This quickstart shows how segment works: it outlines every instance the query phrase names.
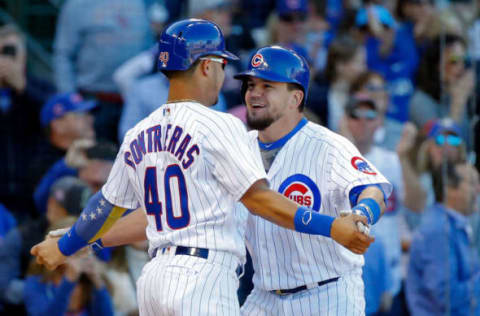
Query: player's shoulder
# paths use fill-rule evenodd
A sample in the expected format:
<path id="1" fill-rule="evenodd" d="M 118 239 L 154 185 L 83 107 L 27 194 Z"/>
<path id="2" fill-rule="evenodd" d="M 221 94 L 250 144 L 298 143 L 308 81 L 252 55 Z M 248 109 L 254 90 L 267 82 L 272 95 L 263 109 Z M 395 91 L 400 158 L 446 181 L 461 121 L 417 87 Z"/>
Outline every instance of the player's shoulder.
<path id="1" fill-rule="evenodd" d="M 200 125 L 206 127 L 206 133 L 220 133 L 227 130 L 234 129 L 245 129 L 244 125 L 240 119 L 229 113 L 221 112 L 199 104 L 197 103 L 186 103 L 186 109 L 194 114 L 193 119 Z"/>
<path id="2" fill-rule="evenodd" d="M 163 105 L 162 105 L 151 113 L 149 115 L 138 122 L 131 128 L 126 132 L 124 137 L 123 140 L 123 144 L 130 143 L 133 139 L 137 137 L 139 133 L 147 128 L 152 126 L 152 122 L 155 122 L 157 116 L 161 113 Z"/>
<path id="3" fill-rule="evenodd" d="M 300 131 L 306 136 L 312 139 L 312 141 L 316 141 L 320 142 L 324 144 L 332 149 L 340 150 L 349 149 L 354 149 L 355 147 L 350 140 L 339 134 L 334 132 L 327 128 L 316 123 L 310 122 Z"/>

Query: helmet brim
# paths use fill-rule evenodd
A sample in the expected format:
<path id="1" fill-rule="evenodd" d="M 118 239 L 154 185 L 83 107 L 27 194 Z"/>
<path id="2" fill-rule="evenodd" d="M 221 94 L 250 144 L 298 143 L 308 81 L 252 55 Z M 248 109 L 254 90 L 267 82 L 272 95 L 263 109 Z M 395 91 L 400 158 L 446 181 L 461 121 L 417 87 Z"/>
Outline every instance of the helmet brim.
<path id="1" fill-rule="evenodd" d="M 219 56 L 225 58 L 229 60 L 239 60 L 239 57 L 234 54 L 230 52 L 225 50 L 226 51 L 217 51 L 208 53 L 208 55 L 214 55 Z"/>

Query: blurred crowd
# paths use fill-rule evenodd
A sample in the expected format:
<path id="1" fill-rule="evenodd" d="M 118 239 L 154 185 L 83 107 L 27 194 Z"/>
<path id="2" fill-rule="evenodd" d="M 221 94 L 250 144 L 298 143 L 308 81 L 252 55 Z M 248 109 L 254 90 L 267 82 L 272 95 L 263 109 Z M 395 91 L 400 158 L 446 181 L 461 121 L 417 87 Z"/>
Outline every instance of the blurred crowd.
<path id="1" fill-rule="evenodd" d="M 71 226 L 91 194 L 99 190 L 105 182 L 125 133 L 167 100 L 168 82 L 162 73 L 156 71 L 157 54 L 155 42 L 165 25 L 184 17 L 202 18 L 216 22 L 226 35 L 226 48 L 242 58 L 227 65 L 225 82 L 215 109 L 235 115 L 245 122 L 246 111 L 240 95 L 241 84 L 232 76 L 243 69 L 255 48 L 276 44 L 292 49 L 307 60 L 311 68 L 312 78 L 305 111 L 307 118 L 349 138 L 366 158 L 376 166 L 394 186 L 386 213 L 371 230 L 376 240 L 365 256 L 364 277 L 367 315 L 480 315 L 480 217 L 477 211 L 480 206 L 479 162 L 480 136 L 480 0 L 150 0 L 65 0 L 59 12 L 53 46 L 53 83 L 32 75 L 27 66 L 26 35 L 14 24 L 0 26 L 0 159 L 0 311 L 4 315 L 137 315 L 138 311 L 134 284 L 148 258 L 144 243 L 112 249 L 93 249 L 94 255 L 72 259 L 55 271 L 47 271 L 33 262 L 28 251 L 52 229 Z M 252 272 L 247 268 L 239 293 L 242 302 L 248 291 Z"/>

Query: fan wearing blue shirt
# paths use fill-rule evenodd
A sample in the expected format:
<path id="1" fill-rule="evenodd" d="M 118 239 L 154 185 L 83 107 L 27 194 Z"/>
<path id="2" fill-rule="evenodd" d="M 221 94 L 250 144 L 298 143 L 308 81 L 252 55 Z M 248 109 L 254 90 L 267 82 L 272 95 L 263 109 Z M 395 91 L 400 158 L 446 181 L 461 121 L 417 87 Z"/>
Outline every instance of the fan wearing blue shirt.
<path id="1" fill-rule="evenodd" d="M 414 91 L 413 79 L 417 69 L 419 58 L 414 38 L 404 29 L 398 27 L 392 15 L 385 7 L 378 5 L 369 5 L 360 9 L 357 14 L 355 19 L 356 27 L 364 41 L 364 43 L 367 53 L 367 65 L 370 70 L 380 73 L 386 79 L 390 96 L 390 104 L 387 110 L 386 117 L 401 122 L 406 122 L 408 118 L 409 101 Z"/>
<path id="2" fill-rule="evenodd" d="M 443 168 L 439 168 L 433 175 L 434 190 L 437 203 L 426 210 L 421 224 L 411 244 L 410 260 L 406 284 L 407 301 L 412 315 L 480 315 L 480 260 L 478 252 L 473 246 L 474 242 L 473 232 L 467 217 L 477 210 L 476 199 L 480 191 L 479 176 L 475 168 L 469 164 L 463 163 L 448 163 Z"/>

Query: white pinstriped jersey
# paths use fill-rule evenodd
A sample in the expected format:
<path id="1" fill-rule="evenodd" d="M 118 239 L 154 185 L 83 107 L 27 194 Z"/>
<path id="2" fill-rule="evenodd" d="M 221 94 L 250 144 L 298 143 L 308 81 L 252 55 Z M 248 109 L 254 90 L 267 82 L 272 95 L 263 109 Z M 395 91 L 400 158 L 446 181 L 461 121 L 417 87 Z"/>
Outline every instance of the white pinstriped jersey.
<path id="1" fill-rule="evenodd" d="M 355 186 L 380 183 L 385 193 L 390 195 L 391 185 L 358 151 L 347 139 L 319 125 L 309 122 L 288 140 L 279 151 L 267 173 L 271 188 L 302 204 L 322 213 L 337 217 L 341 210 L 350 209 L 349 192 Z M 363 263 L 363 256 L 354 254 L 331 239 L 327 237 L 304 234 L 282 228 L 259 217 L 248 214 L 246 237 L 248 246 L 251 251 L 255 274 L 253 278 L 254 285 L 264 290 L 287 289 L 344 275 L 355 270 L 359 272 Z M 257 144 L 258 131 L 253 131 L 249 133 L 251 143 Z M 256 153 L 260 158 L 260 151 Z"/>
<path id="2" fill-rule="evenodd" d="M 149 242 L 149 251 L 174 245 L 232 252 L 242 260 L 245 254 L 244 239 L 237 228 L 246 222 L 240 223 L 233 211 L 235 204 L 255 181 L 266 177 L 260 158 L 254 154 L 248 141 L 247 131 L 241 121 L 231 115 L 214 111 L 198 103 L 188 102 L 165 104 L 135 126 L 126 135 L 107 182 L 101 191 L 108 201 L 121 207 L 134 208 L 141 206 L 146 210 L 148 217 L 147 235 Z"/>

